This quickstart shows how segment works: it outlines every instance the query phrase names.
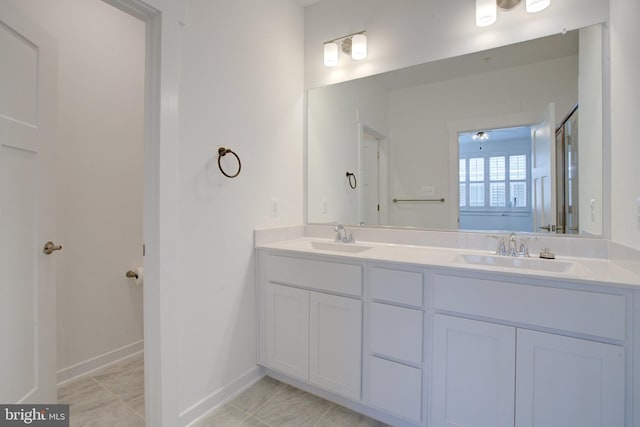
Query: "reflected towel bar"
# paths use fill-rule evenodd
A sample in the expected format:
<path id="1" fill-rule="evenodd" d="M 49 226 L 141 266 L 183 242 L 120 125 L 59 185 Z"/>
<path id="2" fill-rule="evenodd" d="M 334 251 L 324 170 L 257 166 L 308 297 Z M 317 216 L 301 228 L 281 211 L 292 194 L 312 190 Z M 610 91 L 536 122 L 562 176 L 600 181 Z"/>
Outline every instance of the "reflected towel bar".
<path id="1" fill-rule="evenodd" d="M 445 202 L 445 198 L 433 199 L 400 199 L 394 198 L 393 201 L 394 203 L 403 202 L 438 202 L 443 203 Z"/>

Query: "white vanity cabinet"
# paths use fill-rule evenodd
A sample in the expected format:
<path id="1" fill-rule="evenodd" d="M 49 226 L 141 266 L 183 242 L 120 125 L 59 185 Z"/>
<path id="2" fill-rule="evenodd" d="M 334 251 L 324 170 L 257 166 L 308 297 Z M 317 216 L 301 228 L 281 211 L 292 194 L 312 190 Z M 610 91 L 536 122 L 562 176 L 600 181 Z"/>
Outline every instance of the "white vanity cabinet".
<path id="1" fill-rule="evenodd" d="M 368 305 L 369 323 L 367 328 L 369 341 L 367 401 L 370 405 L 382 411 L 415 423 L 420 423 L 422 419 L 423 385 L 423 358 L 424 314 L 423 310 L 424 274 L 419 270 L 406 270 L 396 265 L 374 265 L 369 270 L 369 301 Z"/>
<path id="2" fill-rule="evenodd" d="M 266 252 L 259 252 L 259 274 L 261 322 L 260 326 L 261 344 L 260 363 L 267 367 L 350 399 L 361 400 L 362 318 L 362 265 L 285 256 Z"/>
<path id="3" fill-rule="evenodd" d="M 258 361 L 271 375 L 397 427 L 640 427 L 634 402 L 639 382 L 634 354 L 640 347 L 640 334 L 633 320 L 640 317 L 640 290 L 601 282 L 478 269 L 420 265 L 395 259 L 298 251 L 277 246 L 257 249 L 258 317 Z"/>
<path id="4" fill-rule="evenodd" d="M 626 296 L 622 294 L 556 288 L 448 275 L 434 275 L 433 354 L 433 370 L 431 407 L 433 427 L 455 426 L 578 427 L 623 427 L 625 423 L 625 347 L 609 343 L 626 339 Z M 483 317 L 481 321 L 463 317 Z"/>

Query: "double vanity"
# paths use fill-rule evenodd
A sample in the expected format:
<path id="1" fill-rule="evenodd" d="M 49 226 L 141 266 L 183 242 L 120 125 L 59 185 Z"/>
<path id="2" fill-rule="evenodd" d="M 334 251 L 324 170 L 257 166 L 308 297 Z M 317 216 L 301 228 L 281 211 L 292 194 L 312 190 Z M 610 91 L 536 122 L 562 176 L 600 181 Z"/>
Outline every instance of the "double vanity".
<path id="1" fill-rule="evenodd" d="M 269 375 L 395 426 L 453 426 L 636 427 L 640 425 L 639 373 L 640 327 L 633 326 L 640 313 L 640 271 L 612 261 L 608 241 L 549 238 L 530 244 L 531 258 L 495 255 L 495 240 L 487 235 L 403 230 L 358 230 L 355 243 L 334 242 L 332 227 L 303 226 L 256 231 L 258 306 L 258 363 L 266 368 Z M 541 248 L 557 246 L 557 259 L 549 260 L 536 257 Z"/>

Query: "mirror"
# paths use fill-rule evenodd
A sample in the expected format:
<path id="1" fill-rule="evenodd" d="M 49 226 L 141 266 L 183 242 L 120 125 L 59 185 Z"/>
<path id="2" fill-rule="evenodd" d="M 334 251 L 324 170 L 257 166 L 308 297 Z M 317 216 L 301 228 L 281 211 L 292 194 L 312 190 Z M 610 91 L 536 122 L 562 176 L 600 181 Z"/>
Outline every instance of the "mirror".
<path id="1" fill-rule="evenodd" d="M 467 55 L 415 66 L 310 90 L 308 94 L 307 179 L 307 222 L 311 224 L 334 224 L 476 230 L 567 233 L 602 236 L 602 28 L 598 25 L 579 30 Z M 517 141 L 503 138 L 517 128 Z M 478 142 L 471 139 L 477 133 L 489 138 Z M 510 166 L 509 159 L 522 163 L 520 167 Z M 478 174 L 479 158 L 483 165 L 482 174 Z M 510 152 L 517 145 L 518 154 Z M 470 167 L 476 168 L 472 177 Z"/>

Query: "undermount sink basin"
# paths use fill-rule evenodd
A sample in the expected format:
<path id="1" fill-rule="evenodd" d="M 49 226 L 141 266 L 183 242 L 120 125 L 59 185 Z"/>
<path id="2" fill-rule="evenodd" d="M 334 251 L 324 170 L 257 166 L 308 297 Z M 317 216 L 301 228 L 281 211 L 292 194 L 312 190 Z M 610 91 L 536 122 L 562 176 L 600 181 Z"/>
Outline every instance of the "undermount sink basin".
<path id="1" fill-rule="evenodd" d="M 572 262 L 534 258 L 512 257 L 508 256 L 490 255 L 462 254 L 456 256 L 453 261 L 468 264 L 490 266 L 530 270 L 534 271 L 538 271 L 562 273 L 568 273 L 576 264 Z"/>
<path id="2" fill-rule="evenodd" d="M 311 244 L 312 248 L 319 250 L 346 253 L 357 253 L 365 251 L 372 248 L 370 246 L 366 246 L 349 243 L 329 242 L 324 242 L 312 241 Z"/>

